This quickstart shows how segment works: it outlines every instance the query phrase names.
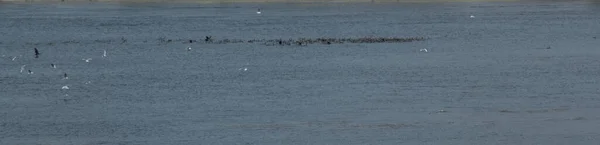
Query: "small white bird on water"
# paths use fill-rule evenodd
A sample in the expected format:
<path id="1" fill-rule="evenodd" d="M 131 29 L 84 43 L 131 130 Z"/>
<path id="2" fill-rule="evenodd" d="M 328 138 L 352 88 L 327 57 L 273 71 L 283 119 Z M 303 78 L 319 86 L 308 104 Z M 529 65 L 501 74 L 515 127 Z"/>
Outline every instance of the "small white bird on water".
<path id="1" fill-rule="evenodd" d="M 21 66 L 20 73 L 22 73 L 23 72 L 26 65 L 22 65 L 24 66 Z"/>
<path id="2" fill-rule="evenodd" d="M 471 15 L 470 14 L 470 18 L 475 18 L 475 16 Z"/>
<path id="3" fill-rule="evenodd" d="M 193 48 L 189 47 L 188 46 L 187 51 L 191 51 L 192 49 Z"/>
<path id="4" fill-rule="evenodd" d="M 61 88 L 61 89 L 65 90 L 70 88 L 66 85 Z"/>
<path id="5" fill-rule="evenodd" d="M 107 57 L 107 53 L 105 49 L 103 52 L 102 58 L 103 57 Z"/>
<path id="6" fill-rule="evenodd" d="M 419 50 L 421 52 L 428 52 L 428 50 L 424 48 Z"/>
<path id="7" fill-rule="evenodd" d="M 256 13 L 259 14 L 261 14 L 261 9 L 259 8 Z"/>
<path id="8" fill-rule="evenodd" d="M 249 68 L 245 67 L 243 68 L 237 69 L 243 71 L 247 71 L 248 69 Z"/>
<path id="9" fill-rule="evenodd" d="M 14 61 L 17 57 L 16 56 L 12 56 L 14 57 L 10 60 Z"/>
<path id="10" fill-rule="evenodd" d="M 81 59 L 84 60 L 86 62 L 91 62 L 89 61 L 93 59 L 92 58 L 89 58 L 85 59 Z"/>
<path id="11" fill-rule="evenodd" d="M 30 70 L 28 70 L 28 74 L 32 74 L 34 73 Z"/>
<path id="12" fill-rule="evenodd" d="M 56 65 L 55 64 L 51 64 L 52 69 L 53 68 L 56 68 Z"/>

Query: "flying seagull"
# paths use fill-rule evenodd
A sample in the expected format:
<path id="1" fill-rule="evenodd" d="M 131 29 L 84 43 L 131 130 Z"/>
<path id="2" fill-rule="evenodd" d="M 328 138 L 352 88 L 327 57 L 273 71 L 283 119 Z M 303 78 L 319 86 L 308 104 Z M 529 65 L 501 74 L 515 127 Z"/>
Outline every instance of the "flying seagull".
<path id="1" fill-rule="evenodd" d="M 209 42 L 212 41 L 212 36 L 205 36 L 205 42 Z"/>
<path id="2" fill-rule="evenodd" d="M 39 52 L 37 48 L 34 48 L 35 54 L 35 58 L 38 58 L 40 53 Z"/>
<path id="3" fill-rule="evenodd" d="M 24 66 L 21 66 L 20 73 L 22 73 L 23 72 L 26 65 L 22 65 Z"/>

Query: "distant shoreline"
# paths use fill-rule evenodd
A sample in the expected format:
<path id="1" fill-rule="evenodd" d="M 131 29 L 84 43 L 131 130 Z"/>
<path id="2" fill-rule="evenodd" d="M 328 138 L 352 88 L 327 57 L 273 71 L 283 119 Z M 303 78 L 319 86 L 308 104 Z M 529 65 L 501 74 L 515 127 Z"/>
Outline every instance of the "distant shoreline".
<path id="1" fill-rule="evenodd" d="M 0 3 L 70 3 L 93 2 L 97 2 L 120 3 L 209 3 L 207 4 L 214 3 L 372 3 L 370 2 L 379 3 L 388 3 L 392 2 L 407 3 L 438 3 L 461 2 L 509 2 L 520 1 L 518 0 L 0 0 Z"/>

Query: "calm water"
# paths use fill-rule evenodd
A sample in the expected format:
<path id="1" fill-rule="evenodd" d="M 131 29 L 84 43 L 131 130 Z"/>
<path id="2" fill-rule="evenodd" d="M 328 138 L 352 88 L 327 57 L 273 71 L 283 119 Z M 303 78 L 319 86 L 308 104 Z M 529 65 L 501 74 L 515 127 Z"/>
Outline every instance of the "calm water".
<path id="1" fill-rule="evenodd" d="M 600 4 L 578 2 L 562 3 L 536 3 L 360 4 L 229 4 L 215 5 L 179 4 L 166 5 L 142 4 L 0 4 L 0 144 L 161 144 L 253 144 L 257 145 L 304 144 L 458 144 L 542 144 L 546 145 L 593 144 L 600 142 L 600 89 L 600 37 Z M 247 43 L 229 44 L 181 43 L 189 39 L 201 41 L 208 35 L 216 39 L 259 39 L 333 37 L 393 36 L 402 37 L 419 36 L 431 38 L 426 41 L 403 43 L 313 45 L 303 46 L 269 46 Z M 161 37 L 177 41 L 167 44 L 157 41 Z M 33 47 L 40 49 L 40 58 L 34 58 Z M 255 14 L 257 8 L 262 8 L 262 15 Z M 62 79 L 63 73 L 68 73 L 69 80 Z M 422 48 L 427 48 L 429 53 L 418 52 Z M 51 63 L 57 64 L 56 70 L 50 67 Z M 101 57 L 105 49 L 108 57 Z M 86 64 L 84 58 L 93 58 Z M 68 90 L 60 89 L 67 84 Z M 20 73 L 22 64 L 25 71 Z"/>

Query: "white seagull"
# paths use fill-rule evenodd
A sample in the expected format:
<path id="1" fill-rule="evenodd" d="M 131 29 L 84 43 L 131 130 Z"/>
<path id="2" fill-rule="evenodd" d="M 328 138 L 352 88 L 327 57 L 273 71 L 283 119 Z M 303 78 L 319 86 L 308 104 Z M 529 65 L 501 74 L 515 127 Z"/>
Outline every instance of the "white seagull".
<path id="1" fill-rule="evenodd" d="M 92 58 L 89 58 L 85 59 L 81 59 L 84 60 L 86 62 L 91 62 L 89 61 L 93 59 Z"/>
<path id="2" fill-rule="evenodd" d="M 470 18 L 475 18 L 475 16 L 471 15 L 470 14 Z"/>
<path id="3" fill-rule="evenodd" d="M 23 72 L 26 65 L 22 65 L 24 66 L 21 66 L 20 73 L 22 73 Z"/>
<path id="4" fill-rule="evenodd" d="M 102 57 L 106 57 L 107 55 L 106 49 L 105 51 L 104 49 Z"/>
<path id="5" fill-rule="evenodd" d="M 68 89 L 70 88 L 66 85 L 61 88 L 61 89 L 66 90 L 64 89 Z"/>
<path id="6" fill-rule="evenodd" d="M 428 50 L 424 48 L 419 50 L 421 52 L 428 52 Z"/>
<path id="7" fill-rule="evenodd" d="M 259 8 L 256 13 L 259 14 L 261 14 L 261 9 Z"/>

